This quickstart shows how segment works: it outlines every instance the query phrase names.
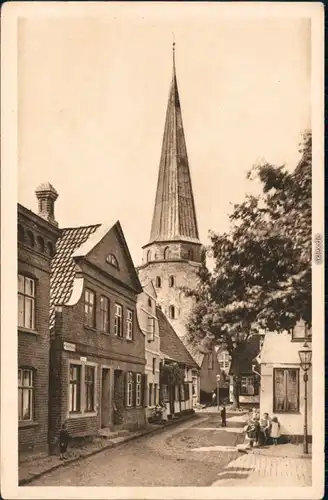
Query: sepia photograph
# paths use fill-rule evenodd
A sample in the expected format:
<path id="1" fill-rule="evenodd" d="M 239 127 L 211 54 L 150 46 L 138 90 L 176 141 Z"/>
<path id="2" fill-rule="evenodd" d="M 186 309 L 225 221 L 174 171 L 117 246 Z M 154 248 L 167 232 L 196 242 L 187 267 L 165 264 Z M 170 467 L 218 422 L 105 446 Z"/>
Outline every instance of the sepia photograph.
<path id="1" fill-rule="evenodd" d="M 2 493 L 7 498 L 318 498 L 323 495 L 324 392 L 323 219 L 323 5 L 308 3 L 130 2 L 8 2 L 2 10 L 2 81 L 2 292 L 2 339 Z"/>

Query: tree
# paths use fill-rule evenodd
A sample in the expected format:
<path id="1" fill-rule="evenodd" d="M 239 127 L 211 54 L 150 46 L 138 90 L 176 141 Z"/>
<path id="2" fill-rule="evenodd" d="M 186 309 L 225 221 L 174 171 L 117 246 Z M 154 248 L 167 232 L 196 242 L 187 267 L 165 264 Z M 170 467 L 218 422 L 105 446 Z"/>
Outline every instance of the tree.
<path id="1" fill-rule="evenodd" d="M 301 317 L 311 327 L 311 195 L 312 137 L 310 131 L 305 131 L 303 138 L 301 159 L 294 171 L 288 172 L 284 166 L 275 166 L 268 164 L 254 166 L 248 174 L 249 179 L 259 179 L 263 192 L 258 196 L 247 195 L 244 202 L 235 205 L 230 217 L 231 227 L 229 232 L 221 234 L 210 231 L 211 244 L 210 248 L 215 264 L 212 273 L 202 267 L 198 288 L 188 292 L 196 298 L 188 326 L 189 340 L 197 342 L 206 335 L 215 336 L 216 342 L 224 345 L 231 356 L 234 369 L 234 383 L 235 402 L 238 406 L 238 360 L 247 347 L 251 337 L 262 329 L 274 330 L 279 332 L 292 329 Z"/>

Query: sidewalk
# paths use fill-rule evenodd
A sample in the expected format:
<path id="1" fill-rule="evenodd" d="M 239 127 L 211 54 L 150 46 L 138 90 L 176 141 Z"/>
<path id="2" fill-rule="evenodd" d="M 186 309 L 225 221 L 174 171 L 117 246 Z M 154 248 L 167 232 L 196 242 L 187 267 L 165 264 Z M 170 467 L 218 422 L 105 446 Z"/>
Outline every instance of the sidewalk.
<path id="1" fill-rule="evenodd" d="M 212 486 L 219 487 L 225 487 L 232 486 L 236 487 L 263 486 L 274 486 L 281 487 L 292 486 L 296 487 L 307 486 L 311 486 L 312 474 L 312 464 L 311 455 L 304 455 L 302 452 L 302 446 L 290 444 L 281 445 L 255 449 L 243 454 L 235 460 L 229 463 L 218 476 L 218 480 L 213 483 Z"/>
<path id="2" fill-rule="evenodd" d="M 158 425 L 152 424 L 148 424 L 146 428 L 142 430 L 134 432 L 130 432 L 124 436 L 120 436 L 108 439 L 101 437 L 96 438 L 90 443 L 78 448 L 71 448 L 67 454 L 67 460 L 63 461 L 59 461 L 59 455 L 37 456 L 29 458 L 31 459 L 26 458 L 23 462 L 19 463 L 19 486 L 27 485 L 35 479 L 55 469 L 69 465 L 81 459 L 98 453 L 106 449 L 115 447 L 139 437 L 153 434 L 173 425 L 180 423 L 196 418 L 195 414 L 188 415 L 171 420 L 164 424 Z"/>

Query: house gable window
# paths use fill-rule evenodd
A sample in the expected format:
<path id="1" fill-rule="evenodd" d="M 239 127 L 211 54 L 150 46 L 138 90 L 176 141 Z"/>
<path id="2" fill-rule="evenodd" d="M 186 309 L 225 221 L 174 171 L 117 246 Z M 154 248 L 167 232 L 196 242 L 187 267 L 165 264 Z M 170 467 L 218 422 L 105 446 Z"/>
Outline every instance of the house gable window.
<path id="1" fill-rule="evenodd" d="M 299 368 L 274 368 L 274 387 L 273 410 L 275 413 L 294 412 L 299 412 Z"/>
<path id="2" fill-rule="evenodd" d="M 111 265 L 118 269 L 119 268 L 117 259 L 116 258 L 113 254 L 108 254 L 106 258 L 106 262 Z"/>
<path id="3" fill-rule="evenodd" d="M 115 309 L 114 334 L 118 336 L 118 337 L 122 337 L 123 335 L 123 326 L 122 322 L 123 318 L 122 310 L 122 306 L 118 304 L 115 304 Z"/>
<path id="4" fill-rule="evenodd" d="M 33 330 L 35 329 L 35 280 L 20 274 L 18 274 L 18 326 Z"/>
<path id="5" fill-rule="evenodd" d="M 152 373 L 155 374 L 156 372 L 156 358 L 153 358 L 152 363 Z"/>
<path id="6" fill-rule="evenodd" d="M 85 411 L 88 412 L 93 412 L 95 409 L 95 367 L 93 366 L 85 366 Z"/>
<path id="7" fill-rule="evenodd" d="M 252 376 L 242 376 L 241 379 L 241 389 L 240 394 L 246 396 L 251 396 L 255 394 L 255 387 L 254 380 L 254 376 L 250 375 Z"/>
<path id="8" fill-rule="evenodd" d="M 81 365 L 70 364 L 70 369 L 69 393 L 69 412 L 72 413 L 81 411 Z"/>
<path id="9" fill-rule="evenodd" d="M 137 373 L 136 376 L 136 406 L 141 406 L 141 380 L 142 378 L 140 373 Z"/>
<path id="10" fill-rule="evenodd" d="M 292 330 L 292 340 L 295 341 L 303 342 L 306 340 L 310 340 L 312 336 L 312 332 L 311 330 L 306 324 L 303 320 L 300 320 L 295 326 Z"/>
<path id="11" fill-rule="evenodd" d="M 150 342 L 154 340 L 155 334 L 155 318 L 150 316 L 148 316 L 147 325 L 148 337 L 148 341 Z"/>
<path id="12" fill-rule="evenodd" d="M 218 357 L 220 369 L 226 371 L 229 369 L 230 363 L 230 356 L 228 352 L 227 351 L 223 351 L 219 353 Z"/>
<path id="13" fill-rule="evenodd" d="M 19 421 L 33 421 L 34 391 L 34 375 L 33 370 L 29 369 L 25 369 L 19 368 L 18 371 L 18 417 Z"/>
<path id="14" fill-rule="evenodd" d="M 92 291 L 86 288 L 85 293 L 85 325 L 89 327 L 94 328 L 95 326 L 95 293 Z"/>
<path id="15" fill-rule="evenodd" d="M 133 340 L 133 311 L 129 309 L 127 309 L 127 317 L 126 321 L 127 325 L 126 338 L 129 340 Z"/>
<path id="16" fill-rule="evenodd" d="M 109 333 L 109 300 L 107 297 L 101 296 L 100 299 L 100 317 L 101 323 L 100 327 L 102 332 L 107 333 Z"/>

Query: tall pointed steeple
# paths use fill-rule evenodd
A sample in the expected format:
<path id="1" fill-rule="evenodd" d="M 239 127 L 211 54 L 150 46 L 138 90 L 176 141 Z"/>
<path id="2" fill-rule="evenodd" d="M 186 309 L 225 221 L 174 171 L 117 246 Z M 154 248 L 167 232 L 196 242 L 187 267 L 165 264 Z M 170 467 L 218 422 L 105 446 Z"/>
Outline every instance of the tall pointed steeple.
<path id="1" fill-rule="evenodd" d="M 193 193 L 186 146 L 177 81 L 175 63 L 175 43 L 173 43 L 173 72 L 167 108 L 158 179 L 156 196 L 149 243 L 169 241 L 186 241 L 200 244 Z"/>

